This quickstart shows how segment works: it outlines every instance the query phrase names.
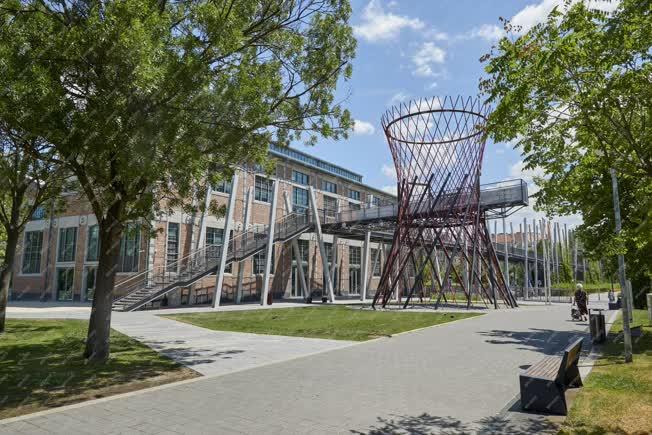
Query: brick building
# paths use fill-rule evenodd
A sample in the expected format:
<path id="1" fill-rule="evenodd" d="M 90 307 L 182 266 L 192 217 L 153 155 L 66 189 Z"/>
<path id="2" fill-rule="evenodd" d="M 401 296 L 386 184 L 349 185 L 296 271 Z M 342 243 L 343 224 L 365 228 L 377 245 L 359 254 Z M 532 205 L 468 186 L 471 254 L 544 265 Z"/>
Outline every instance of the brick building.
<path id="1" fill-rule="evenodd" d="M 12 299 L 35 300 L 89 301 L 93 294 L 99 247 L 97 222 L 87 201 L 77 192 L 66 192 L 66 210 L 56 216 L 47 216 L 41 209 L 28 224 L 19 246 L 10 295 Z M 271 178 L 254 169 L 238 169 L 235 199 L 231 228 L 235 236 L 244 231 L 248 213 L 249 228 L 269 224 L 273 180 L 278 182 L 277 218 L 288 213 L 285 197 L 294 211 L 309 208 L 309 186 L 314 189 L 318 208 L 336 211 L 342 208 L 393 200 L 391 195 L 363 183 L 361 175 L 294 149 L 271 146 L 269 153 L 277 162 L 275 174 Z M 148 225 L 156 230 L 156 236 L 151 238 L 145 222 L 135 222 L 129 225 L 122 238 L 116 283 L 116 297 L 124 293 L 120 283 L 149 270 L 167 270 L 190 253 L 205 246 L 222 244 L 226 221 L 225 217 L 177 212 L 160 216 Z M 362 276 L 363 241 L 335 237 L 324 233 L 324 242 L 330 265 L 335 258 L 333 286 L 336 296 L 353 297 L 360 293 Z M 225 270 L 221 300 L 225 302 L 242 301 L 260 301 L 265 258 L 264 250 L 238 263 L 229 264 Z M 289 242 L 275 244 L 273 250 L 270 289 L 274 299 L 300 298 L 302 293 L 299 282 L 298 264 Z M 322 262 L 315 233 L 302 233 L 298 240 L 306 283 L 314 298 L 322 295 L 324 286 Z M 207 303 L 212 300 L 217 277 L 213 273 L 187 288 L 180 288 L 168 294 L 164 302 L 171 306 Z M 375 288 L 380 277 L 382 257 L 379 244 L 371 243 L 368 264 L 370 288 Z M 210 196 L 220 204 L 228 205 L 232 182 L 222 182 L 211 188 Z"/>

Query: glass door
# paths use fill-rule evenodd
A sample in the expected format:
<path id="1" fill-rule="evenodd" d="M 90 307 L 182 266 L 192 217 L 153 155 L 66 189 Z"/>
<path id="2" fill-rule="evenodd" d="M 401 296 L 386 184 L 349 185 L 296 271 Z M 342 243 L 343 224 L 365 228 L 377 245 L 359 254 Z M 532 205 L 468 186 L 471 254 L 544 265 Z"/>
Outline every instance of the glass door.
<path id="1" fill-rule="evenodd" d="M 291 285 L 291 297 L 303 297 L 303 294 L 300 282 L 300 279 L 297 265 L 293 263 L 292 268 L 292 272 L 291 276 L 292 280 Z M 303 265 L 304 276 L 307 280 L 308 272 L 308 268 L 307 264 Z"/>
<path id="2" fill-rule="evenodd" d="M 358 268 L 351 268 L 349 271 L 349 294 L 359 294 L 360 290 L 361 274 L 361 270 Z"/>
<path id="3" fill-rule="evenodd" d="M 92 301 L 94 296 L 97 268 L 96 266 L 87 266 L 85 269 L 84 292 L 85 301 Z"/>
<path id="4" fill-rule="evenodd" d="M 74 268 L 58 268 L 56 277 L 57 277 L 56 283 L 57 285 L 57 300 L 62 301 L 73 301 L 73 288 L 74 272 Z"/>

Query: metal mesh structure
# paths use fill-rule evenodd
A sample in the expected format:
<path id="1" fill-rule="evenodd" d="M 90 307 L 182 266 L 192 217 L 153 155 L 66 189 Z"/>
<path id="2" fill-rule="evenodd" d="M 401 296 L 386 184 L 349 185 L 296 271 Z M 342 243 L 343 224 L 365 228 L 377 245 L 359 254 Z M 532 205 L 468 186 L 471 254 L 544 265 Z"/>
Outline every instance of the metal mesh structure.
<path id="1" fill-rule="evenodd" d="M 485 140 L 484 129 L 488 108 L 478 98 L 448 97 L 434 98 L 411 101 L 392 108 L 384 114 L 381 121 L 396 168 L 398 195 L 398 217 L 392 245 L 373 303 L 374 307 L 379 303 L 384 307 L 394 297 L 406 307 L 412 298 L 431 301 L 437 306 L 443 303 L 459 303 L 460 299 L 470 306 L 475 303 L 515 306 L 515 300 L 507 288 L 491 243 L 484 216 L 479 207 L 479 184 Z"/>

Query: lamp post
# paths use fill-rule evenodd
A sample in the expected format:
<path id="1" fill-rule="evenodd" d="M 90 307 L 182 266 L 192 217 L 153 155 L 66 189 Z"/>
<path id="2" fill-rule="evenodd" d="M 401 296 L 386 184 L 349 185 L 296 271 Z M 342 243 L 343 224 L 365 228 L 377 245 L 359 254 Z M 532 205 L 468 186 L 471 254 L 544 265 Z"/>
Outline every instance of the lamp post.
<path id="1" fill-rule="evenodd" d="M 623 302 L 622 307 L 623 330 L 625 350 L 625 362 L 632 362 L 632 348 L 629 311 L 629 305 L 631 302 L 629 297 L 625 269 L 624 254 L 618 254 L 618 269 L 621 292 Z M 619 235 L 622 227 L 619 201 L 618 184 L 615 168 L 611 168 L 612 194 L 614 207 L 615 221 L 615 231 L 617 237 Z"/>

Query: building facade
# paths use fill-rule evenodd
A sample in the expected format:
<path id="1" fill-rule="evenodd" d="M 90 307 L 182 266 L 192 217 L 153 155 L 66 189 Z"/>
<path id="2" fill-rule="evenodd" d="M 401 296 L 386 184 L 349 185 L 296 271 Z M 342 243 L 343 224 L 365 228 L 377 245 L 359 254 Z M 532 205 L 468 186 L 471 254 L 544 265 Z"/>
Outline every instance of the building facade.
<path id="1" fill-rule="evenodd" d="M 66 209 L 56 216 L 49 216 L 41 209 L 27 225 L 19 247 L 10 296 L 13 300 L 88 301 L 92 299 L 98 262 L 99 242 L 97 221 L 87 201 L 78 193 L 66 192 Z M 276 214 L 277 219 L 292 210 L 299 212 L 310 207 L 310 186 L 314 189 L 317 208 L 335 212 L 344 207 L 354 207 L 394 200 L 390 194 L 364 184 L 361 175 L 294 149 L 271 146 L 269 153 L 277 162 L 274 174 L 270 176 L 254 169 L 238 168 L 234 196 L 235 203 L 230 226 L 234 237 L 248 229 L 269 224 L 274 182 L 278 183 Z M 172 273 L 185 257 L 203 247 L 223 244 L 226 217 L 176 211 L 159 216 L 154 222 L 129 224 L 122 239 L 116 282 L 116 296 L 123 295 L 121 283 L 147 271 L 162 270 Z M 302 267 L 307 287 L 314 298 L 324 295 L 324 273 L 316 233 L 302 233 L 298 239 L 301 261 L 295 256 L 290 242 L 275 243 L 272 253 L 270 291 L 274 300 L 299 298 L 303 296 L 298 268 Z M 341 297 L 358 297 L 363 285 L 363 241 L 336 237 L 324 233 L 323 240 L 330 267 L 335 295 Z M 259 302 L 261 297 L 266 254 L 264 250 L 240 262 L 227 265 L 223 278 L 221 302 Z M 178 288 L 154 303 L 171 306 L 205 304 L 213 300 L 217 277 L 213 274 L 203 278 L 188 288 Z M 382 246 L 372 242 L 366 260 L 368 288 L 376 288 L 382 268 Z M 224 181 L 211 188 L 209 199 L 227 207 L 233 187 L 232 181 Z"/>

